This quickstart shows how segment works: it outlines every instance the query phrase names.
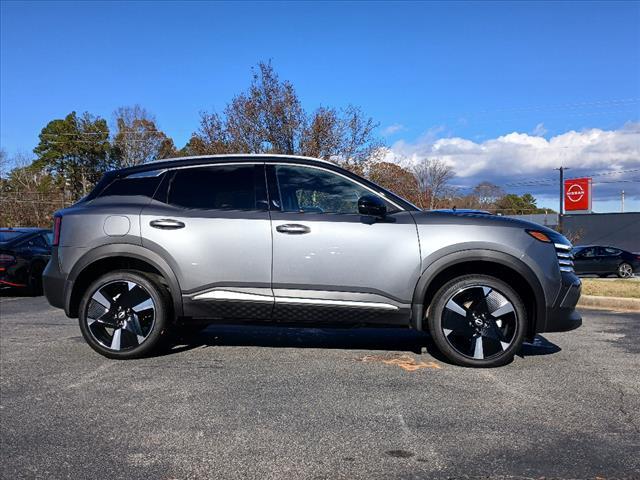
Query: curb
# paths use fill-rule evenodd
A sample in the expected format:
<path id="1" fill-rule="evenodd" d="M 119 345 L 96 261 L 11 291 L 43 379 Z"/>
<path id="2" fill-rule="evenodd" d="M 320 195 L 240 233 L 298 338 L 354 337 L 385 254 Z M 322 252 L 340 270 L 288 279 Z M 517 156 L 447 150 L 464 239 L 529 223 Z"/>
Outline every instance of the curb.
<path id="1" fill-rule="evenodd" d="M 578 307 L 599 309 L 616 310 L 635 311 L 640 312 L 640 298 L 607 297 L 601 296 L 582 295 L 579 300 L 577 305 Z"/>

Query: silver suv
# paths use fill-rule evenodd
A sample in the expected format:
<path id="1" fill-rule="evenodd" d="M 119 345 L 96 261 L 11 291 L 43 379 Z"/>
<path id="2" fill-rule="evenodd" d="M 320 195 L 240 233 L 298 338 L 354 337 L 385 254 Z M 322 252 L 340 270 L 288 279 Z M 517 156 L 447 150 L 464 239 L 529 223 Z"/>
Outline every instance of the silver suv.
<path id="1" fill-rule="evenodd" d="M 582 321 L 575 309 L 582 285 L 574 273 L 570 242 L 555 231 L 530 223 L 481 213 L 426 212 L 381 187 L 331 163 L 315 159 L 272 155 L 225 155 L 160 161 L 107 173 L 89 196 L 55 215 L 53 254 L 44 274 L 44 288 L 50 304 L 79 319 L 81 333 L 92 348 L 107 357 L 120 359 L 144 356 L 160 345 L 174 327 L 214 322 L 271 322 L 277 324 L 390 325 L 428 331 L 443 355 L 456 364 L 481 367 L 509 363 L 524 341 L 539 333 L 576 329 Z"/>

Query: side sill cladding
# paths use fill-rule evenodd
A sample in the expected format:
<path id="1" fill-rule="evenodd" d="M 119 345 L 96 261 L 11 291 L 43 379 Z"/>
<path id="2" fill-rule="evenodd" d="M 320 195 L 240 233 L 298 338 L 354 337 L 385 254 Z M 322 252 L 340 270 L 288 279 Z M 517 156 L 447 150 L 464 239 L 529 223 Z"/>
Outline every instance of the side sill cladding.
<path id="1" fill-rule="evenodd" d="M 124 257 L 146 262 L 160 272 L 168 284 L 171 292 L 174 314 L 177 316 L 183 316 L 183 308 L 181 291 L 177 278 L 168 263 L 160 256 L 156 253 L 139 245 L 129 244 L 107 244 L 91 250 L 78 260 L 69 274 L 66 282 L 65 295 L 65 310 L 68 315 L 70 311 L 71 297 L 75 282 L 84 270 L 95 262 L 106 259 L 110 257 Z"/>
<path id="2" fill-rule="evenodd" d="M 532 333 L 539 331 L 539 327 L 546 325 L 546 314 L 547 310 L 544 291 L 536 275 L 523 261 L 509 254 L 494 250 L 470 249 L 447 254 L 431 262 L 427 259 L 428 266 L 424 271 L 419 279 L 414 292 L 412 306 L 412 327 L 418 330 L 423 330 L 423 321 L 426 311 L 425 298 L 430 286 L 439 274 L 452 267 L 466 263 L 477 262 L 483 262 L 497 264 L 510 269 L 514 271 L 524 278 L 534 292 L 536 313 L 535 325 L 530 325 Z"/>

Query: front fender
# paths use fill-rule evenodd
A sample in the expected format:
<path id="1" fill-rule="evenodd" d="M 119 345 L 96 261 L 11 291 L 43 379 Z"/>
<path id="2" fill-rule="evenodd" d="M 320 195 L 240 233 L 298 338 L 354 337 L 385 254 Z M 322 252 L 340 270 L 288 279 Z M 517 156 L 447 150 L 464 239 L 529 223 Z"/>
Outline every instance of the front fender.
<path id="1" fill-rule="evenodd" d="M 450 267 L 468 262 L 487 262 L 501 265 L 515 271 L 526 280 L 534 292 L 537 317 L 534 323 L 544 325 L 546 321 L 546 299 L 544 290 L 538 278 L 531 268 L 520 259 L 510 254 L 497 250 L 482 248 L 471 248 L 455 251 L 443 251 L 435 252 L 425 259 L 426 268 L 421 275 L 414 291 L 412 303 L 413 307 L 412 317 L 415 329 L 423 330 L 422 321 L 424 317 L 426 293 L 433 280 L 441 273 Z"/>

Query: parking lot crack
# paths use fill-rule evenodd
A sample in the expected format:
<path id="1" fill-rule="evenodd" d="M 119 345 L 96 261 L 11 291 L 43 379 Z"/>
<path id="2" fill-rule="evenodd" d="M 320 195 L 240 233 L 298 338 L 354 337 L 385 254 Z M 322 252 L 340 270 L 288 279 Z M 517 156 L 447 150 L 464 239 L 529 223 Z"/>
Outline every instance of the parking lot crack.
<path id="1" fill-rule="evenodd" d="M 628 422 L 631 427 L 636 433 L 640 433 L 640 428 L 637 423 L 632 413 L 628 411 L 625 405 L 625 399 L 626 395 L 622 386 L 616 386 L 619 394 L 619 399 L 618 408 L 620 413 L 622 414 L 623 418 L 626 418 Z"/>

